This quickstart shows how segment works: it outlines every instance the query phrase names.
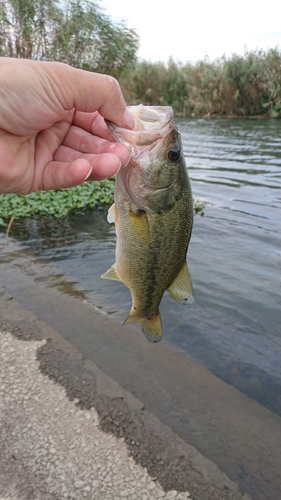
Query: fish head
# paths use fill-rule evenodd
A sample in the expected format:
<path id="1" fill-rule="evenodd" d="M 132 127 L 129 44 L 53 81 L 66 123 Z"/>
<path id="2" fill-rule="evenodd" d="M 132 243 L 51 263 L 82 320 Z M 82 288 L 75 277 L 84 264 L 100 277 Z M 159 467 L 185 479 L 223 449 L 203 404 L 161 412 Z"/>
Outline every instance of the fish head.
<path id="1" fill-rule="evenodd" d="M 186 170 L 182 147 L 180 134 L 175 124 L 173 110 L 170 106 L 130 106 L 129 109 L 135 120 L 135 126 L 132 130 L 121 128 L 110 122 L 106 123 L 117 141 L 126 145 L 131 153 L 130 160 L 127 166 L 122 168 L 117 174 L 130 198 L 137 208 L 150 212 L 160 213 L 170 208 L 181 195 L 186 176 Z"/>

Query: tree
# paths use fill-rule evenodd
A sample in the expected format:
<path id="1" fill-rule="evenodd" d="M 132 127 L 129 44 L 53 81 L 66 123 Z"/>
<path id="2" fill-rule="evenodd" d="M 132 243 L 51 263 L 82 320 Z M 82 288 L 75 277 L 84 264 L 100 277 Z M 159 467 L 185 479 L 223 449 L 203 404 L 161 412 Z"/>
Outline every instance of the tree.
<path id="1" fill-rule="evenodd" d="M 40 60 L 55 60 L 64 62 L 79 68 L 109 73 L 116 77 L 135 62 L 138 45 L 138 37 L 135 31 L 127 28 L 124 23 L 114 23 L 102 10 L 97 3 L 86 0 L 67 0 L 63 2 L 56 0 L 0 0 L 0 55 L 5 56 L 30 58 Z"/>

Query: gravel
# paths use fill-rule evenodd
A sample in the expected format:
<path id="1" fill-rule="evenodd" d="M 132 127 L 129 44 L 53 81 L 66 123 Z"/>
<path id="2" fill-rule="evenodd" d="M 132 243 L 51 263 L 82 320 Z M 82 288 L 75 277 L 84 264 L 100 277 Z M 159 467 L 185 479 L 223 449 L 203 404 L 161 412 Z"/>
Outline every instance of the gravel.
<path id="1" fill-rule="evenodd" d="M 0 427 L 1 431 L 0 464 L 0 500 L 60 500 L 65 498 L 97 500 L 138 500 L 167 499 L 184 500 L 190 498 L 190 493 L 173 490 L 165 492 L 154 478 L 150 476 L 145 468 L 136 464 L 133 458 L 129 456 L 124 439 L 103 432 L 99 427 L 99 419 L 95 408 L 82 409 L 78 406 L 79 400 L 69 401 L 64 388 L 41 373 L 36 356 L 37 349 L 45 344 L 46 340 L 24 342 L 5 332 L 0 332 Z"/>

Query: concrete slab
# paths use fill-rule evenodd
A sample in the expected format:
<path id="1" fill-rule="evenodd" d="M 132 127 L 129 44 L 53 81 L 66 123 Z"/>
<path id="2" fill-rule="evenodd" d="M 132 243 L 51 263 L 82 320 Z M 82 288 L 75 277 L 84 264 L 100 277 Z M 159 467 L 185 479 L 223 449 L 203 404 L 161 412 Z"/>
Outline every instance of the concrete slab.
<path id="1" fill-rule="evenodd" d="M 87 360 L 52 328 L 34 315 L 0 288 L 0 351 L 1 357 L 0 372 L 1 438 L 0 463 L 0 500 L 42 500 L 70 498 L 78 499 L 107 500 L 131 499 L 150 500 L 159 498 L 183 500 L 189 498 L 196 500 L 250 500 L 250 498 L 213 463 L 184 441 L 153 414 L 145 410 L 143 403 L 105 374 L 91 361 Z"/>

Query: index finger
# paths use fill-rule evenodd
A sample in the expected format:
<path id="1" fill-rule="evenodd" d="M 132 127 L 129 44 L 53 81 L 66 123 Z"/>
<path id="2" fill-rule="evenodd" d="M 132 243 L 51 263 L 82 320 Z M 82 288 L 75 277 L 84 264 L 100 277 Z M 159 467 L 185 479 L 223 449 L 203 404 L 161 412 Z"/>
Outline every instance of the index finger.
<path id="1" fill-rule="evenodd" d="M 73 124 L 91 133 L 92 134 L 112 142 L 116 142 L 112 134 L 106 124 L 103 117 L 97 111 L 93 113 L 87 113 L 79 111 L 75 111 L 73 118 Z"/>

